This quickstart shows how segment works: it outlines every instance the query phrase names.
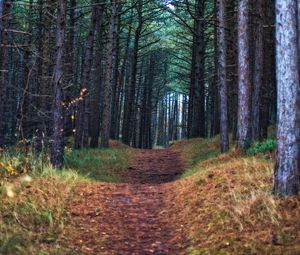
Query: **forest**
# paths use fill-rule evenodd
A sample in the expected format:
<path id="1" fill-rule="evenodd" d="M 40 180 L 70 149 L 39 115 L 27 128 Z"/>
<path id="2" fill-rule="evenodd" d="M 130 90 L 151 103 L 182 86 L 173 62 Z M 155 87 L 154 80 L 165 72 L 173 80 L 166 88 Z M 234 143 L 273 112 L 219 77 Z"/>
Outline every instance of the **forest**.
<path id="1" fill-rule="evenodd" d="M 300 0 L 0 0 L 0 254 L 7 255 L 93 254 L 108 255 L 147 255 L 266 254 L 300 254 L 300 246 L 300 4 Z"/>

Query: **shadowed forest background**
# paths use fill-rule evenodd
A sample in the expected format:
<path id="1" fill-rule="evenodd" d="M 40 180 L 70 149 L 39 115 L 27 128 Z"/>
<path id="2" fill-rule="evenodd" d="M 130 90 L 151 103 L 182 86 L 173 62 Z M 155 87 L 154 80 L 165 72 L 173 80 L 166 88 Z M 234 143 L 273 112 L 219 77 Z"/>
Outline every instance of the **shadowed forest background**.
<path id="1" fill-rule="evenodd" d="M 222 92 L 228 100 L 226 108 L 221 109 L 228 112 L 228 132 L 232 132 L 234 141 L 237 137 L 238 111 L 238 59 L 237 42 L 238 38 L 237 1 L 226 1 L 223 17 L 226 24 L 219 46 L 217 37 L 219 24 L 217 17 L 216 1 L 177 1 L 168 3 L 163 1 L 128 1 L 124 2 L 82 1 L 68 1 L 57 7 L 57 1 L 2 1 L 1 88 L 2 104 L 0 145 L 9 145 L 17 142 L 30 143 L 38 150 L 51 147 L 51 142 L 65 144 L 67 138 L 74 137 L 74 148 L 98 147 L 101 138 L 100 147 L 108 147 L 108 138 L 116 139 L 134 147 L 151 148 L 156 145 L 166 147 L 170 141 L 184 138 L 203 137 L 212 137 L 220 133 L 220 95 L 218 72 L 218 60 L 224 50 L 222 61 L 226 71 L 227 90 Z M 249 15 L 247 19 L 248 55 L 244 60 L 249 67 L 247 78 L 252 91 L 252 101 L 249 96 L 240 99 L 252 105 L 250 116 L 252 133 L 248 140 L 266 138 L 268 125 L 275 123 L 275 101 L 276 97 L 275 80 L 275 64 L 274 3 L 265 1 L 257 7 L 255 1 L 249 4 Z M 61 165 L 61 158 L 57 164 Z M 54 135 L 59 137 L 52 139 Z"/>
<path id="2" fill-rule="evenodd" d="M 229 254 L 291 254 L 299 252 L 300 238 L 299 206 L 300 168 L 300 79 L 299 0 L 132 0 L 125 1 L 107 0 L 0 0 L 0 200 L 0 254 L 215 254 L 220 251 Z M 113 231 L 113 228 L 130 230 L 123 232 Z M 130 221 L 122 221 L 129 215 Z M 172 224 L 170 228 L 159 228 Z"/>

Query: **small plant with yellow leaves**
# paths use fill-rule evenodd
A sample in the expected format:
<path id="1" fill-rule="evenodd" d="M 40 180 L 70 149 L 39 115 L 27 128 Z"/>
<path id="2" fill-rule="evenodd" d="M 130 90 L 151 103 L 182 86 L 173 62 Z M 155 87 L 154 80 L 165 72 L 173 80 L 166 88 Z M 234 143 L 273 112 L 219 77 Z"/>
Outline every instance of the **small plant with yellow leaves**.
<path id="1" fill-rule="evenodd" d="M 3 170 L 4 171 L 4 175 L 7 176 L 13 176 L 17 175 L 17 171 L 16 170 L 13 166 L 12 164 L 8 163 L 4 164 L 3 162 L 0 162 L 0 170 Z"/>

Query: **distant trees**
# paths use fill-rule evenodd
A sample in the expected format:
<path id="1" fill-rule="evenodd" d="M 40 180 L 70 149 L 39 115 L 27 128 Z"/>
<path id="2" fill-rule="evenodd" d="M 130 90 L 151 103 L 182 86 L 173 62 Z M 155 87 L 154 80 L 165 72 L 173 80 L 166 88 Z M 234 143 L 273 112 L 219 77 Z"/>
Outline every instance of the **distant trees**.
<path id="1" fill-rule="evenodd" d="M 93 0 L 86 2 L 79 0 L 71 0 L 62 2 L 58 0 L 34 1 L 30 0 L 27 2 L 2 0 L 1 5 L 1 20 L 0 31 L 1 35 L 0 58 L 1 71 L 0 82 L 0 143 L 1 147 L 21 141 L 23 145 L 30 145 L 38 152 L 51 152 L 51 163 L 59 168 L 62 164 L 63 149 L 68 139 L 72 138 L 75 150 L 85 147 L 108 147 L 110 138 L 119 139 L 132 146 L 144 148 L 151 148 L 156 144 L 167 146 L 170 140 L 187 136 L 187 108 L 188 103 L 187 88 L 172 84 L 170 57 L 176 53 L 169 41 L 173 34 L 165 32 L 163 24 L 168 21 L 170 29 L 177 30 L 176 23 L 168 19 L 171 14 L 164 12 L 166 6 L 160 1 L 132 0 L 120 3 L 106 0 Z M 188 65 L 189 59 L 185 57 L 185 64 Z M 61 12 L 65 13 L 62 21 Z M 163 39 L 166 34 L 168 39 Z M 189 55 L 188 50 L 184 54 Z"/>
<path id="2" fill-rule="evenodd" d="M 95 35 L 97 27 L 99 24 L 100 15 L 101 15 L 98 11 L 98 6 L 95 6 L 92 10 L 90 25 L 89 30 L 87 37 L 85 51 L 81 83 L 80 90 L 82 94 L 85 91 L 90 91 L 91 87 L 91 76 L 91 71 L 93 63 L 94 43 Z M 90 107 L 90 101 L 88 97 L 85 101 L 82 97 L 80 104 L 79 105 L 78 114 L 76 120 L 76 129 L 74 145 L 75 149 L 79 149 L 83 147 L 87 148 L 89 145 L 89 121 L 91 108 Z M 101 2 L 97 0 L 94 0 L 92 3 L 96 5 Z"/>
<path id="3" fill-rule="evenodd" d="M 275 37 L 275 2 L 271 0 L 211 0 L 173 1 L 167 4 L 163 1 L 133 0 L 127 1 L 91 0 L 87 2 L 79 0 L 13 1 L 1 0 L 0 8 L 0 148 L 21 141 L 23 145 L 31 145 L 37 152 L 50 151 L 51 161 L 55 167 L 62 167 L 64 149 L 67 139 L 74 141 L 74 148 L 109 146 L 109 139 L 118 139 L 131 146 L 143 148 L 151 148 L 156 145 L 167 147 L 170 141 L 183 138 L 208 137 L 220 134 L 220 146 L 222 153 L 229 150 L 229 132 L 239 148 L 246 149 L 251 141 L 266 138 L 268 134 L 268 126 L 278 120 L 278 149 L 274 192 L 279 195 L 295 194 L 299 188 L 299 129 L 298 124 L 299 77 L 298 12 L 297 0 L 277 1 L 276 42 Z M 277 74 L 278 88 L 277 97 L 275 83 Z M 277 65 L 275 69 L 275 46 Z"/>
<path id="4" fill-rule="evenodd" d="M 218 83 L 221 85 L 219 90 L 220 94 L 220 119 L 221 151 L 224 151 L 225 132 L 223 129 L 228 129 L 227 133 L 231 131 L 233 140 L 237 140 L 237 146 L 242 149 L 246 149 L 250 145 L 253 140 L 259 140 L 267 137 L 268 126 L 275 117 L 275 98 L 274 94 L 275 88 L 275 73 L 274 66 L 275 60 L 274 49 L 275 45 L 274 28 L 274 1 L 264 1 L 258 0 L 254 2 L 246 0 L 237 1 L 231 0 L 224 3 L 217 1 L 218 21 L 218 54 L 216 55 L 218 60 Z M 227 91 L 224 93 L 224 88 L 225 81 L 227 84 Z M 220 16 L 224 8 L 224 20 Z M 228 105 L 223 105 L 226 100 Z M 238 15 L 234 14 L 236 9 Z M 229 109 L 225 115 L 226 108 Z"/>
<path id="5" fill-rule="evenodd" d="M 131 70 L 129 82 L 128 86 L 125 89 L 125 95 L 124 112 L 122 130 L 122 141 L 126 144 L 131 145 L 132 139 L 132 133 L 134 129 L 133 122 L 134 124 L 133 116 L 135 96 L 136 94 L 137 73 L 138 61 L 138 54 L 140 42 L 140 39 L 144 23 L 143 16 L 143 0 L 137 0 L 136 8 L 137 16 L 137 23 L 136 28 L 134 32 L 134 36 L 133 47 L 131 57 Z"/>

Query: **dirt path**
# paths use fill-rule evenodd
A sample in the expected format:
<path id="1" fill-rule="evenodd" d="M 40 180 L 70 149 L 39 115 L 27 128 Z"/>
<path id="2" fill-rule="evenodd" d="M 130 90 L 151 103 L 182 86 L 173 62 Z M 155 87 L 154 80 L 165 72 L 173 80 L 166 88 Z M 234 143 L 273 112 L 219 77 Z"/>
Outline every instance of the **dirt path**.
<path id="1" fill-rule="evenodd" d="M 71 218 L 70 226 L 72 230 L 76 229 L 70 244 L 76 254 L 122 254 L 127 255 L 168 254 L 172 255 L 183 254 L 184 247 L 183 232 L 174 222 L 170 222 L 169 212 L 164 209 L 165 205 L 164 199 L 167 186 L 165 183 L 172 181 L 182 174 L 183 165 L 178 154 L 170 149 L 165 150 L 136 150 L 136 156 L 129 169 L 125 184 L 106 184 L 98 183 L 84 186 L 77 188 L 81 192 L 77 199 L 70 204 Z"/>

